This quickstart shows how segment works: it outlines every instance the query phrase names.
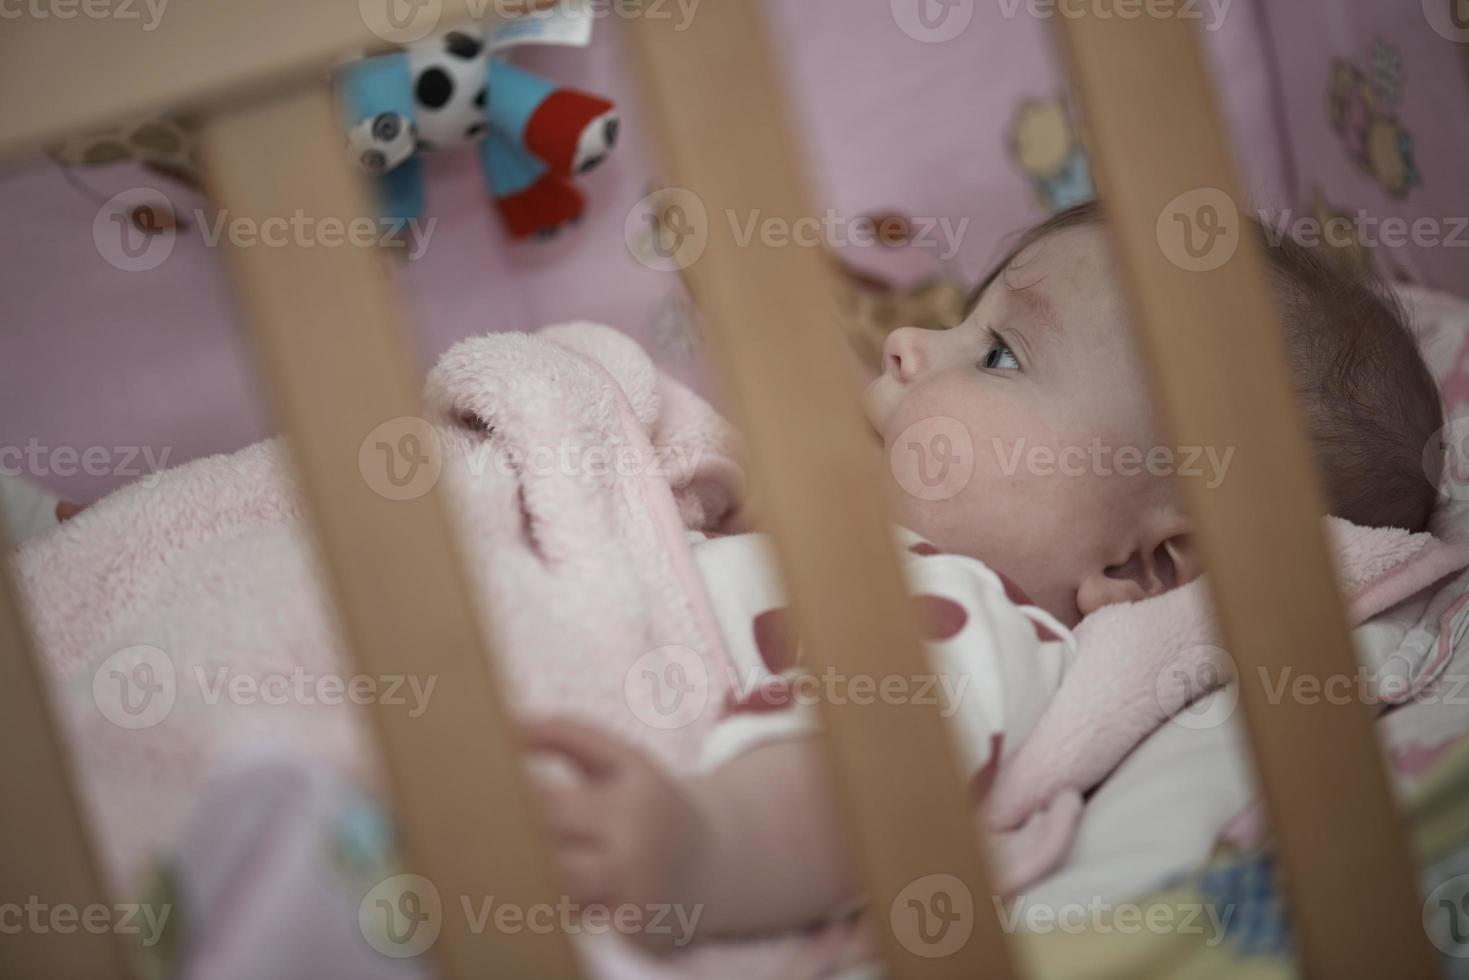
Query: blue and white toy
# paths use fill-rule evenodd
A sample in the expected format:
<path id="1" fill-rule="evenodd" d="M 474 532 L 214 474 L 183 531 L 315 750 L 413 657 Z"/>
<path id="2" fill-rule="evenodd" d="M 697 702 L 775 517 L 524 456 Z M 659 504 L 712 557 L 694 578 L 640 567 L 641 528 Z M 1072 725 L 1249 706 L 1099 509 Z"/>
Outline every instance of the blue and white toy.
<path id="1" fill-rule="evenodd" d="M 613 103 L 588 93 L 563 87 L 492 56 L 482 28 L 468 27 L 425 40 L 397 52 L 353 62 L 339 70 L 337 82 L 347 117 L 349 151 L 357 166 L 378 178 L 381 214 L 402 224 L 422 214 L 427 199 L 420 151 L 431 152 L 478 142 L 483 174 L 512 239 L 550 235 L 582 215 L 586 201 L 571 179 L 603 162 L 617 139 L 619 121 Z"/>

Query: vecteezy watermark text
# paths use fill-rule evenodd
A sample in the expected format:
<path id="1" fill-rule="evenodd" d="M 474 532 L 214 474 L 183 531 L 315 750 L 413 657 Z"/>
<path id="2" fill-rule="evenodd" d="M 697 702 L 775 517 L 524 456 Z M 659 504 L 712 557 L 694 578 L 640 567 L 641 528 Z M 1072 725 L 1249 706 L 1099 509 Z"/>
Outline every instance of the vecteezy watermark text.
<path id="1" fill-rule="evenodd" d="M 960 711 L 972 677 L 965 675 L 954 676 L 936 672 L 873 674 L 847 673 L 829 665 L 820 671 L 774 674 L 756 667 L 732 678 L 724 706 L 742 710 L 773 711 L 824 704 L 866 706 L 876 704 L 936 707 L 944 719 Z M 699 718 L 710 705 L 711 679 L 703 658 L 689 646 L 669 645 L 646 652 L 627 669 L 624 680 L 624 699 L 636 718 L 653 728 L 668 730 L 685 727 Z"/>
<path id="2" fill-rule="evenodd" d="M 1234 0 L 996 0 L 1004 19 L 1014 19 L 1022 7 L 1027 15 L 1035 19 L 1048 20 L 1058 17 L 1065 19 L 1093 18 L 1099 20 L 1135 20 L 1140 19 L 1201 21 L 1204 30 L 1214 32 L 1221 28 Z"/>
<path id="3" fill-rule="evenodd" d="M 905 247 L 933 251 L 942 262 L 958 255 L 971 219 L 942 216 L 907 216 L 900 221 L 894 217 L 878 218 L 870 215 L 846 216 L 831 208 L 818 215 L 778 215 L 757 208 L 752 210 L 724 209 L 723 220 L 737 248 L 748 248 L 756 244 L 770 248 L 862 248 L 891 243 L 900 235 Z M 667 187 L 648 194 L 634 205 L 624 222 L 624 236 L 630 253 L 644 266 L 659 271 L 682 271 L 700 259 L 719 220 L 712 222 L 701 198 L 686 188 Z"/>
<path id="4" fill-rule="evenodd" d="M 1323 220 L 1313 215 L 1297 215 L 1288 207 L 1273 216 L 1262 208 L 1257 215 L 1266 241 L 1271 247 L 1279 247 L 1288 237 L 1308 249 L 1323 244 L 1334 247 L 1360 246 L 1370 248 L 1381 246 L 1392 249 L 1408 247 L 1425 248 L 1469 248 L 1469 216 L 1421 216 L 1411 220 L 1398 216 L 1375 216 L 1360 208 L 1355 215 L 1337 214 Z"/>
<path id="5" fill-rule="evenodd" d="M 372 246 L 407 248 L 409 260 L 416 260 L 424 254 L 439 219 L 431 217 L 421 222 L 416 218 L 401 222 L 397 219 L 360 216 L 345 221 L 333 216 L 319 217 L 310 215 L 298 208 L 290 217 L 272 216 L 259 221 L 241 216 L 232 216 L 225 208 L 211 217 L 201 210 L 194 212 L 206 244 L 213 249 L 225 236 L 234 247 L 245 248 L 260 245 L 271 249 L 289 246 L 334 248 L 346 245 L 363 248 Z"/>
<path id="6" fill-rule="evenodd" d="M 38 478 L 75 476 L 81 474 L 94 477 L 117 476 L 138 479 L 141 484 L 150 488 L 157 485 L 171 453 L 171 446 L 156 451 L 153 447 L 125 446 L 103 447 L 48 446 L 32 436 L 23 446 L 0 446 L 0 475 L 13 477 L 26 476 Z"/>
<path id="7" fill-rule="evenodd" d="M 601 19 L 612 16 L 624 19 L 675 20 L 672 30 L 679 33 L 687 30 L 702 0 L 467 0 L 466 14 L 475 21 L 483 21 L 492 9 L 504 28 L 512 32 L 537 22 L 560 18 L 567 21 Z M 443 12 L 442 0 L 358 0 L 359 10 L 364 23 L 374 34 L 394 44 L 411 44 L 426 38 L 438 28 Z"/>
<path id="8" fill-rule="evenodd" d="M 142 21 L 141 28 L 144 32 L 152 32 L 158 27 L 170 0 L 0 0 L 0 20 L 37 19 L 73 20 L 79 17 L 94 20 Z"/>
<path id="9" fill-rule="evenodd" d="M 458 459 L 461 474 L 471 481 L 483 478 L 489 473 L 512 479 L 559 477 L 584 478 L 655 476 L 666 480 L 676 489 L 690 485 L 703 456 L 703 449 L 670 444 L 648 446 L 583 444 L 565 440 L 557 444 L 521 445 L 496 443 L 486 434 L 486 441 L 461 456 L 445 450 L 454 446 L 434 424 L 419 416 L 400 416 L 376 426 L 359 446 L 359 471 L 373 491 L 392 500 L 416 499 L 436 487 L 447 458 Z"/>
<path id="10" fill-rule="evenodd" d="M 1204 30 L 1214 32 L 1221 28 L 1234 0 L 995 0 L 1001 17 L 1011 21 L 1022 14 L 1036 20 L 1093 18 L 1099 20 L 1174 19 L 1201 23 Z M 904 33 L 915 40 L 926 43 L 942 43 L 958 37 L 965 32 L 974 16 L 977 0 L 889 0 L 893 19 Z"/>
<path id="11" fill-rule="evenodd" d="M 1212 946 L 1221 942 L 1235 910 L 1235 905 L 1193 902 L 1140 904 L 1128 902 L 1109 902 L 1096 895 L 1088 901 L 1051 904 L 1036 902 L 1015 902 L 1009 909 L 999 897 L 991 898 L 1003 929 L 1009 933 L 1023 931 L 1040 934 L 1054 932 L 1099 935 L 1109 934 L 1204 935 L 1206 945 Z"/>
<path id="12" fill-rule="evenodd" d="M 882 240 L 883 230 L 879 222 L 867 216 L 848 218 L 829 208 L 820 216 L 805 216 L 792 220 L 764 213 L 758 208 L 741 217 L 734 209 L 728 209 L 725 217 L 739 247 L 748 247 L 757 236 L 762 244 L 771 247 L 795 246 L 809 248 L 825 246 L 840 248 L 848 246 L 871 247 Z M 911 230 L 907 242 L 910 248 L 936 249 L 940 261 L 951 260 L 957 253 L 971 220 L 966 217 L 954 221 L 947 217 L 915 217 L 908 220 Z"/>
<path id="13" fill-rule="evenodd" d="M 1222 452 L 1214 446 L 1154 446 L 1146 449 L 1136 446 L 1111 447 L 1096 437 L 1087 445 L 1029 445 L 1024 437 L 1007 444 L 1002 439 L 993 438 L 992 444 L 1001 472 L 1006 476 L 1013 476 L 1022 470 L 1027 474 L 1042 477 L 1056 476 L 1077 477 L 1085 475 L 1130 477 L 1144 474 L 1205 479 L 1207 489 L 1215 489 L 1223 482 L 1236 448 L 1227 446 Z"/>
<path id="14" fill-rule="evenodd" d="M 280 671 L 246 672 L 225 663 L 208 667 L 196 663 L 184 672 L 176 668 L 172 657 L 159 647 L 145 644 L 124 648 L 107 657 L 94 672 L 92 682 L 93 701 L 103 717 L 119 727 L 135 731 L 157 726 L 170 716 L 185 686 L 191 681 L 197 702 L 209 707 L 225 703 L 242 706 L 298 706 L 378 705 L 407 708 L 408 718 L 419 718 L 427 709 L 437 684 L 438 675 L 394 674 L 368 675 L 315 671 L 299 666 Z"/>
<path id="15" fill-rule="evenodd" d="M 425 255 L 439 220 L 435 217 L 406 219 L 362 215 L 346 218 L 330 215 L 315 216 L 299 208 L 289 215 L 251 216 L 235 214 L 227 209 L 210 212 L 197 207 L 190 213 L 206 248 L 217 248 L 224 242 L 235 248 L 377 248 L 406 251 L 405 257 L 412 262 Z M 179 237 L 179 221 L 160 221 L 159 215 L 176 213 L 168 197 L 150 188 L 131 188 L 114 195 L 99 208 L 93 219 L 92 234 L 95 248 L 107 263 L 124 272 L 145 272 L 160 267 L 173 252 Z"/>
<path id="16" fill-rule="evenodd" d="M 156 906 L 145 903 L 91 904 L 49 903 L 35 895 L 29 895 L 25 902 L 0 902 L 0 935 L 16 935 L 24 933 L 70 935 L 80 931 L 96 935 L 108 933 L 139 936 L 143 947 L 151 947 L 159 942 L 173 908 L 168 904 Z"/>
<path id="17" fill-rule="evenodd" d="M 526 905 L 502 900 L 493 895 L 459 895 L 456 910 L 473 936 L 492 931 L 508 935 L 528 933 L 544 936 L 556 931 L 566 935 L 615 933 L 668 938 L 672 946 L 678 949 L 691 943 L 703 913 L 703 905 L 687 906 L 673 903 L 631 904 L 578 903 L 563 895 L 555 901 Z M 381 954 L 395 958 L 417 957 L 433 947 L 450 912 L 433 882 L 419 874 L 399 874 L 376 883 L 365 895 L 358 906 L 358 925 L 366 941 Z"/>

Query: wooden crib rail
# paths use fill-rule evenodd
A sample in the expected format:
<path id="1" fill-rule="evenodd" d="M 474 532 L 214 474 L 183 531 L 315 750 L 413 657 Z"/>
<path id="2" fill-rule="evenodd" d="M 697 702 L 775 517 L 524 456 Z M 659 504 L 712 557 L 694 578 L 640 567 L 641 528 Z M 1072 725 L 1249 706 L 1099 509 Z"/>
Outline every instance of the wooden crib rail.
<path id="1" fill-rule="evenodd" d="M 680 208 L 682 229 L 707 240 L 707 253 L 685 269 L 705 316 L 713 350 L 752 453 L 752 475 L 801 631 L 803 657 L 813 674 L 855 679 L 917 678 L 930 671 L 896 559 L 880 467 L 886 463 L 859 414 L 829 263 L 819 249 L 738 241 L 734 227 L 758 216 L 794 221 L 813 214 L 798 176 L 800 169 L 755 3 L 729 1 L 704 6 L 685 30 L 652 16 L 631 21 L 644 75 L 644 90 L 671 184 L 686 189 L 670 201 Z M 845 703 L 820 702 L 834 768 L 871 913 L 891 976 L 905 978 L 1016 976 L 995 909 L 972 806 L 963 791 L 948 734 L 937 708 L 919 703 L 856 703 L 855 697 Z"/>
<path id="2" fill-rule="evenodd" d="M 416 37 L 429 24 L 447 25 L 472 16 L 491 24 L 506 0 L 185 0 L 166 4 L 156 17 L 146 2 L 113 5 L 107 16 L 89 15 L 79 2 L 66 17 L 59 3 L 42 15 L 4 18 L 0 41 L 0 157 L 29 151 L 49 139 L 163 108 L 198 111 L 226 103 L 238 104 L 263 93 L 319 76 L 344 52 L 386 48 L 392 39 Z"/>
<path id="3" fill-rule="evenodd" d="M 0 783 L 4 801 L 0 808 L 0 836 L 6 852 L 0 862 L 0 903 L 24 907 L 34 896 L 44 929 L 8 916 L 6 934 L 0 937 L 0 974 L 9 977 L 53 977 L 125 980 L 133 975 L 119 934 L 110 930 L 99 933 L 80 928 L 64 932 L 50 927 L 53 912 L 60 911 L 76 927 L 98 907 L 112 910 L 93 849 L 84 810 L 75 788 L 69 757 L 39 662 L 34 655 L 12 583 L 9 561 L 0 561 L 0 739 L 7 750 L 0 753 Z M 10 554 L 4 522 L 0 520 L 0 557 Z"/>
<path id="4" fill-rule="evenodd" d="M 1296 677 L 1353 678 L 1358 670 L 1320 518 L 1325 509 L 1286 368 L 1279 322 L 1257 243 L 1240 219 L 1249 214 L 1190 23 L 1179 18 L 1082 16 L 1057 18 L 1073 81 L 1090 123 L 1093 160 L 1162 413 L 1177 445 L 1235 449 L 1234 464 L 1216 490 L 1195 479 L 1182 481 L 1227 645 L 1240 671 L 1240 691 L 1256 765 L 1274 819 L 1303 966 L 1314 977 L 1437 976 L 1437 966 L 1422 926 L 1413 860 L 1391 796 L 1367 705 L 1353 699 L 1290 699 L 1271 704 L 1265 679 L 1288 667 Z"/>
<path id="5" fill-rule="evenodd" d="M 235 247 L 226 250 L 275 404 L 287 430 L 349 646 L 362 673 L 376 677 L 417 675 L 424 683 L 437 678 L 427 709 L 415 719 L 406 708 L 375 702 L 370 709 L 394 790 L 393 808 L 407 849 L 407 870 L 429 880 L 413 898 L 429 914 L 437 892 L 444 964 L 457 980 L 494 976 L 568 978 L 579 971 L 566 933 L 488 927 L 474 935 L 470 913 L 490 897 L 528 909 L 559 907 L 560 875 L 553 873 L 549 837 L 533 800 L 440 492 L 438 445 L 422 419 L 417 366 L 380 253 L 369 246 L 314 247 L 304 239 L 283 247 Z M 323 82 L 212 117 L 204 129 L 206 181 L 217 205 L 261 228 L 265 219 L 305 215 L 308 222 L 350 222 L 375 214 L 342 153 L 332 96 Z"/>

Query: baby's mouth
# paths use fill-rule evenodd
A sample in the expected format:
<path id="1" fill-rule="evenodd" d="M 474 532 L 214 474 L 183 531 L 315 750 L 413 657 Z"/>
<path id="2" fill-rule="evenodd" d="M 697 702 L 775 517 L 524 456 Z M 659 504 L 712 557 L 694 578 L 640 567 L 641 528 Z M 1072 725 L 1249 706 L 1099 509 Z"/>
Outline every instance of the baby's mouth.
<path id="1" fill-rule="evenodd" d="M 881 435 L 881 427 L 877 418 L 876 400 L 874 396 L 874 390 L 881 381 L 880 376 L 866 385 L 860 397 L 860 402 L 864 416 L 868 422 L 870 428 L 880 439 Z"/>
<path id="2" fill-rule="evenodd" d="M 886 425 L 892 413 L 896 408 L 896 404 L 887 411 L 883 412 L 877 392 L 878 386 L 885 380 L 880 376 L 868 384 L 864 389 L 860 400 L 865 418 L 876 441 L 884 444 Z"/>

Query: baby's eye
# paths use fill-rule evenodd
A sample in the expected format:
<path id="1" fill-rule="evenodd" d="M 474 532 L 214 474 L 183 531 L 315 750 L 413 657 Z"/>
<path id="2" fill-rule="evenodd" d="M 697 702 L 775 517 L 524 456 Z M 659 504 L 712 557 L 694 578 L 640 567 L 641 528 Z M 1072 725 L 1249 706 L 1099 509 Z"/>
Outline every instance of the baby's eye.
<path id="1" fill-rule="evenodd" d="M 981 362 L 985 369 L 1016 370 L 1020 369 L 1020 365 L 1015 355 L 1007 344 L 997 336 L 993 336 L 990 348 Z"/>

